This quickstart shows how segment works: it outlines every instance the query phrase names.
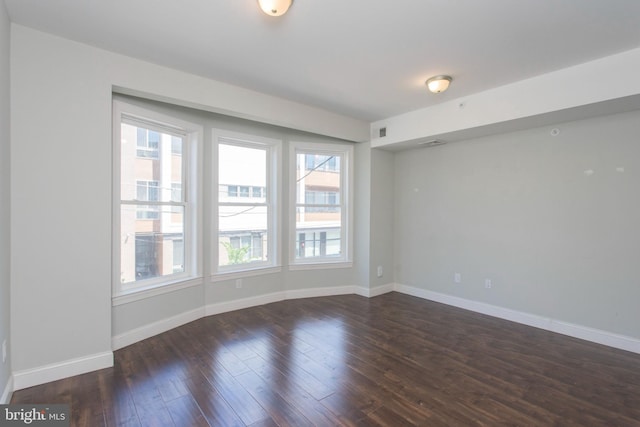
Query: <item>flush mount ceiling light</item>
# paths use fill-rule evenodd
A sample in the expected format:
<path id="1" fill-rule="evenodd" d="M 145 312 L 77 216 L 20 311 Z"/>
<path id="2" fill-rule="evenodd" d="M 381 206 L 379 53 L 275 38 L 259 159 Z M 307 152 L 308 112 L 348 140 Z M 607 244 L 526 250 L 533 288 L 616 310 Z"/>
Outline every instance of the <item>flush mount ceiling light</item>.
<path id="1" fill-rule="evenodd" d="M 439 75 L 428 79 L 426 82 L 426 84 L 429 90 L 434 93 L 440 93 L 446 91 L 448 88 L 452 79 L 450 76 L 443 75 Z"/>
<path id="2" fill-rule="evenodd" d="M 292 3 L 292 0 L 258 0 L 260 6 L 264 13 L 271 16 L 280 16 L 286 13 Z"/>

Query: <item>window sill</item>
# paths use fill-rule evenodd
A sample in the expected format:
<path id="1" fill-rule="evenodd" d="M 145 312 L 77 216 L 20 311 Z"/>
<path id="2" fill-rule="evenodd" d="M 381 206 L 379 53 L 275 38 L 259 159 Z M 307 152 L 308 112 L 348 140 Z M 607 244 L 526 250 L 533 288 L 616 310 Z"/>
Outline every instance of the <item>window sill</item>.
<path id="1" fill-rule="evenodd" d="M 195 286 L 202 285 L 204 282 L 202 278 L 193 278 L 165 284 L 157 284 L 144 288 L 133 289 L 119 292 L 112 297 L 112 306 L 118 306 L 164 294 Z"/>
<path id="2" fill-rule="evenodd" d="M 240 278 L 256 276 L 268 274 L 280 273 L 283 269 L 279 266 L 275 267 L 265 267 L 238 271 L 220 272 L 216 273 L 211 276 L 211 282 L 218 282 Z"/>
<path id="3" fill-rule="evenodd" d="M 325 262 L 299 263 L 293 263 L 289 265 L 289 271 L 309 270 L 326 269 L 330 269 L 353 268 L 353 262 L 349 261 L 337 261 L 339 262 L 331 261 Z"/>

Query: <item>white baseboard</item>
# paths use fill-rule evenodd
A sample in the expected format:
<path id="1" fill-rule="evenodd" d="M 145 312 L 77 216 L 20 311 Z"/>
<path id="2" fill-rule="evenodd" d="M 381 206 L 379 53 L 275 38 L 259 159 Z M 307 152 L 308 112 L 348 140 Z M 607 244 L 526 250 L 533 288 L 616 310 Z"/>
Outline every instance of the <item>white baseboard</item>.
<path id="1" fill-rule="evenodd" d="M 116 336 L 112 337 L 112 349 L 116 350 L 167 331 L 185 324 L 199 319 L 203 317 L 205 313 L 204 308 L 200 308 L 176 315 L 166 319 L 151 323 Z"/>
<path id="2" fill-rule="evenodd" d="M 281 301 L 285 299 L 285 292 L 276 292 L 272 293 L 225 302 L 210 304 L 205 307 L 205 316 L 209 316 L 247 308 L 271 303 Z"/>
<path id="3" fill-rule="evenodd" d="M 18 390 L 37 385 L 105 368 L 113 367 L 113 353 L 109 351 L 69 360 L 22 371 L 13 372 L 13 382 L 14 390 Z"/>
<path id="4" fill-rule="evenodd" d="M 294 299 L 353 294 L 369 297 L 380 295 L 394 290 L 394 285 L 391 284 L 370 289 L 358 286 L 329 287 L 289 290 L 236 300 L 207 305 L 205 308 L 205 316 L 213 315 L 281 301 Z"/>
<path id="5" fill-rule="evenodd" d="M 395 290 L 395 284 L 393 283 L 379 286 L 373 288 L 357 287 L 356 288 L 354 293 L 358 295 L 370 298 L 381 295 L 391 292 Z"/>
<path id="6" fill-rule="evenodd" d="M 344 286 L 340 287 L 331 287 L 315 288 L 292 290 L 288 290 L 284 292 L 285 300 L 331 296 L 343 295 L 352 294 L 356 293 L 356 286 Z"/>
<path id="7" fill-rule="evenodd" d="M 14 388 L 14 382 L 13 377 L 14 376 L 10 375 L 7 381 L 6 385 L 2 394 L 0 397 L 0 404 L 9 404 L 11 399 Z"/>
<path id="8" fill-rule="evenodd" d="M 394 290 L 406 294 L 476 312 L 557 333 L 640 354 L 640 340 L 635 338 L 574 324 L 554 319 L 514 310 L 476 301 L 466 299 L 400 284 L 395 284 Z"/>

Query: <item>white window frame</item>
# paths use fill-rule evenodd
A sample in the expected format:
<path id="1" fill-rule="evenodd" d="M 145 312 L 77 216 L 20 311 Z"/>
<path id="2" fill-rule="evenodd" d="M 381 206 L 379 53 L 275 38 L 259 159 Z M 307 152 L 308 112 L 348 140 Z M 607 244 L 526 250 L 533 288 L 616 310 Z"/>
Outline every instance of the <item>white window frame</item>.
<path id="1" fill-rule="evenodd" d="M 210 243 L 211 247 L 211 280 L 215 282 L 260 274 L 277 272 L 281 271 L 280 243 L 280 213 L 279 208 L 281 173 L 281 161 L 282 141 L 277 139 L 219 129 L 213 129 L 211 168 L 212 172 L 211 194 L 212 206 L 211 212 L 212 230 Z M 219 175 L 219 144 L 226 144 L 249 148 L 265 150 L 267 155 L 266 199 L 264 204 L 267 208 L 267 252 L 269 256 L 268 261 L 256 261 L 248 263 L 219 266 L 219 207 L 223 205 L 235 206 L 244 204 L 251 205 L 256 204 L 251 195 L 252 189 L 249 185 L 249 197 L 240 197 L 240 185 L 238 185 L 238 194 L 233 202 L 220 202 L 219 197 L 220 188 Z M 224 185 L 237 185 L 234 183 L 223 183 Z"/>
<path id="2" fill-rule="evenodd" d="M 112 253 L 113 257 L 112 268 L 112 290 L 113 304 L 116 305 L 202 283 L 202 245 L 200 236 L 202 228 L 202 161 L 200 160 L 202 151 L 203 131 L 202 126 L 118 100 L 113 100 L 113 130 L 113 206 Z M 164 202 L 168 206 L 179 205 L 184 207 L 184 272 L 127 283 L 121 283 L 121 247 L 120 218 L 122 205 L 134 203 L 134 201 L 121 201 L 121 124 L 124 120 L 124 123 L 139 124 L 154 130 L 184 138 L 182 171 L 183 177 L 183 201 L 178 203 Z"/>
<path id="3" fill-rule="evenodd" d="M 354 182 L 353 178 L 354 152 L 353 145 L 324 143 L 300 142 L 292 141 L 290 144 L 289 167 L 289 270 L 296 270 L 331 268 L 348 268 L 353 266 L 353 248 L 354 244 L 353 231 L 353 194 Z M 296 222 L 296 210 L 299 205 L 296 198 L 297 188 L 297 154 L 316 154 L 341 157 L 340 166 L 341 189 L 340 194 L 341 220 L 341 256 L 310 257 L 306 258 L 296 258 L 296 239 L 297 235 Z"/>

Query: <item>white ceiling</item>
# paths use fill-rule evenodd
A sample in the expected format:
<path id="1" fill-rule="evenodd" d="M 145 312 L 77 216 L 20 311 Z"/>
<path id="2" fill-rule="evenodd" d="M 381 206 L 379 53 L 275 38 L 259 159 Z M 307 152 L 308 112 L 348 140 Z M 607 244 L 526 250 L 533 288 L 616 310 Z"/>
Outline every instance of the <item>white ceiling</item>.
<path id="1" fill-rule="evenodd" d="M 369 121 L 382 119 L 640 46 L 640 0 L 295 0 L 288 13 L 280 18 L 271 18 L 260 11 L 256 0 L 4 0 L 13 22 L 120 53 Z M 434 96 L 425 90 L 424 81 L 435 74 L 450 74 L 454 80 L 448 92 Z"/>

